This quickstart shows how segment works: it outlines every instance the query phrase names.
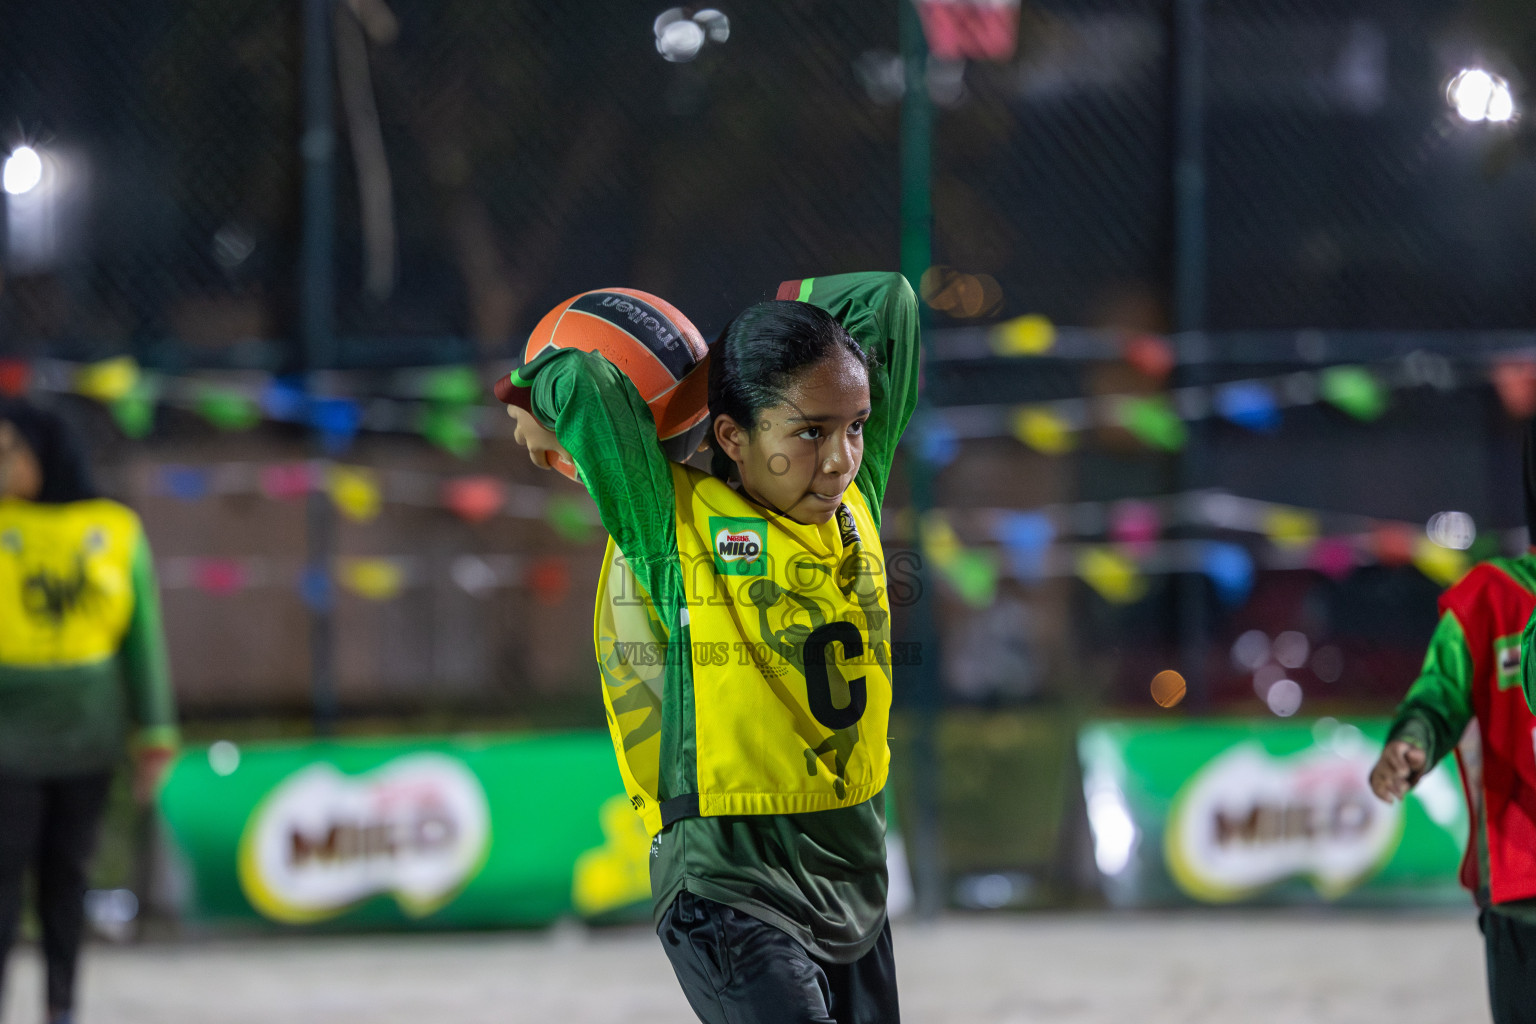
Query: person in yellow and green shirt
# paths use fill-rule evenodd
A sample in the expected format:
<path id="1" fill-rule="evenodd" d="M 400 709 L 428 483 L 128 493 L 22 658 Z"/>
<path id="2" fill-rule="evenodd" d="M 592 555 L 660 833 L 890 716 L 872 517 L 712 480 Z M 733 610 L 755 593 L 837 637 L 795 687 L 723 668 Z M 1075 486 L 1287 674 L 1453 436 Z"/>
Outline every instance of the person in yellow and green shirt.
<path id="1" fill-rule="evenodd" d="M 917 402 L 919 332 L 915 295 L 899 273 L 861 273 L 784 282 L 776 298 L 740 312 L 710 348 L 708 392 L 712 473 L 666 461 L 647 405 L 627 378 L 600 355 L 565 348 L 540 355 L 496 386 L 536 464 L 545 466 L 551 453 L 570 457 L 612 537 L 599 586 L 594 636 L 610 730 L 630 801 L 652 835 L 651 882 L 656 929 L 691 1007 L 705 1024 L 899 1024 L 895 968 L 886 908 L 885 819 L 892 643 L 880 525 L 882 503 L 897 445 Z"/>
<path id="2" fill-rule="evenodd" d="M 0 401 L 0 993 L 6 956 L 14 939 L 22 907 L 24 874 L 34 872 L 46 970 L 47 1019 L 52 1024 L 71 1024 L 88 867 L 114 770 L 131 741 L 135 764 L 134 791 L 147 802 L 179 740 L 151 556 L 137 515 L 121 504 L 96 496 L 80 450 L 59 416 L 20 401 Z"/>

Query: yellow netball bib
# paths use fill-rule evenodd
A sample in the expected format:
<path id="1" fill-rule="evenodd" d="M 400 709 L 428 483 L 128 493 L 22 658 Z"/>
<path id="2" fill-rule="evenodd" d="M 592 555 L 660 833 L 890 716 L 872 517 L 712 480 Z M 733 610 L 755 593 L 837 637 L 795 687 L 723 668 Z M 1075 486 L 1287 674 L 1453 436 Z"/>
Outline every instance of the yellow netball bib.
<path id="1" fill-rule="evenodd" d="M 0 665 L 23 667 L 58 667 L 103 661 L 115 653 L 129 623 L 133 601 L 131 570 L 141 528 L 134 512 L 109 500 L 92 500 L 59 505 L 0 499 L 0 647 Z"/>
<path id="2" fill-rule="evenodd" d="M 867 503 L 854 487 L 832 521 L 815 527 L 768 515 L 720 481 L 689 467 L 674 465 L 676 535 L 685 604 L 675 625 L 664 621 L 611 542 L 598 598 L 595 636 L 612 736 L 632 802 L 654 834 L 664 824 L 658 794 L 663 729 L 670 716 L 693 735 L 679 747 L 690 752 L 696 792 L 672 797 L 673 817 L 689 813 L 705 815 L 797 813 L 850 806 L 873 797 L 885 785 L 889 760 L 886 733 L 891 699 L 890 632 L 882 547 Z M 668 658 L 686 662 L 686 709 L 663 707 Z M 672 641 L 687 635 L 686 648 Z"/>

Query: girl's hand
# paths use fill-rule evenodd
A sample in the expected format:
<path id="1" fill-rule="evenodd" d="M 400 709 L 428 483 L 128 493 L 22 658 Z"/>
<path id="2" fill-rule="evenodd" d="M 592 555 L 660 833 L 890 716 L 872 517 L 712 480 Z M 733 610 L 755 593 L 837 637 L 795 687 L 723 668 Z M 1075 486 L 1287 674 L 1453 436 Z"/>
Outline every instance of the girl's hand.
<path id="1" fill-rule="evenodd" d="M 518 407 L 508 405 L 507 412 L 516 424 L 514 436 L 516 441 L 528 449 L 531 461 L 538 467 L 546 469 L 552 468 L 556 458 L 570 463 L 570 457 L 553 432 L 542 426 L 533 415 Z"/>
<path id="2" fill-rule="evenodd" d="M 1383 802 L 1390 803 L 1403 798 L 1423 773 L 1426 760 L 1425 752 L 1417 746 L 1402 740 L 1388 742 L 1368 778 L 1373 792 Z"/>

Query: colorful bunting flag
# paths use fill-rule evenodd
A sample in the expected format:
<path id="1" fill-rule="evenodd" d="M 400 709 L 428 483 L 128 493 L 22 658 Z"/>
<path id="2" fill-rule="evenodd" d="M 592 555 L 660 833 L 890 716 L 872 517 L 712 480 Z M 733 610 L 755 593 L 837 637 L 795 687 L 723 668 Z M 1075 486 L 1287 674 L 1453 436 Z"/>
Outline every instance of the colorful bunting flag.
<path id="1" fill-rule="evenodd" d="M 109 404 L 130 394 L 139 380 L 140 369 L 133 357 L 125 355 L 81 366 L 76 370 L 74 381 L 76 392 L 105 404 Z"/>
<path id="2" fill-rule="evenodd" d="M 219 558 L 201 558 L 193 566 L 193 584 L 201 591 L 212 595 L 221 596 L 236 592 L 243 588 L 246 582 L 246 572 L 241 562 L 235 559 Z"/>
<path id="3" fill-rule="evenodd" d="M 953 462 L 959 453 L 959 439 L 942 414 L 936 412 L 925 416 L 917 425 L 916 435 L 920 454 L 924 461 L 937 468 L 941 468 Z"/>
<path id="4" fill-rule="evenodd" d="M 417 427 L 428 441 L 462 459 L 470 457 L 477 451 L 480 439 L 474 423 L 474 410 L 470 408 L 433 405 L 427 407 L 422 413 Z"/>
<path id="5" fill-rule="evenodd" d="M 1103 598 L 1113 604 L 1126 604 L 1140 599 L 1146 593 L 1146 583 L 1135 563 L 1123 555 L 1108 548 L 1100 547 L 1086 547 L 1080 550 L 1077 560 L 1078 573 L 1084 581 Z"/>
<path id="6" fill-rule="evenodd" d="M 1210 542 L 1203 546 L 1201 554 L 1202 570 L 1212 582 L 1221 601 L 1228 605 L 1237 605 L 1246 600 L 1252 590 L 1255 576 L 1255 569 L 1252 557 L 1246 549 L 1239 545 L 1226 542 Z"/>
<path id="7" fill-rule="evenodd" d="M 1283 506 L 1273 506 L 1266 511 L 1262 520 L 1262 531 L 1268 539 L 1281 548 L 1297 549 L 1311 544 L 1317 539 L 1319 528 L 1317 517 L 1309 511 Z"/>
<path id="8" fill-rule="evenodd" d="M 538 602 L 545 605 L 557 605 L 562 603 L 570 587 L 570 577 L 569 568 L 564 558 L 548 557 L 537 561 L 528 569 L 528 582 Z"/>
<path id="9" fill-rule="evenodd" d="M 1320 392 L 1323 399 L 1355 419 L 1363 421 L 1372 421 L 1379 418 L 1386 409 L 1386 394 L 1379 381 L 1363 366 L 1334 366 L 1323 371 L 1320 378 Z"/>
<path id="10" fill-rule="evenodd" d="M 435 368 L 427 372 L 422 383 L 422 396 L 430 402 L 448 405 L 467 405 L 476 403 L 488 395 L 488 390 L 480 375 L 473 367 L 459 365 Z"/>
<path id="11" fill-rule="evenodd" d="M 260 468 L 258 475 L 258 486 L 265 497 L 275 500 L 290 500 L 302 497 L 309 493 L 314 485 L 315 474 L 308 463 L 291 463 L 267 465 Z"/>
<path id="12" fill-rule="evenodd" d="M 367 468 L 336 465 L 330 467 L 327 476 L 327 487 L 334 504 L 347 518 L 359 522 L 369 522 L 376 518 L 381 510 L 382 496 L 375 474 Z"/>
<path id="13" fill-rule="evenodd" d="M 457 477 L 444 482 L 442 493 L 442 501 L 445 507 L 467 522 L 478 523 L 485 521 L 500 511 L 506 499 L 506 488 L 499 479 L 486 475 Z"/>
<path id="14" fill-rule="evenodd" d="M 1491 370 L 1492 383 L 1507 413 L 1516 419 L 1526 419 L 1536 414 L 1536 363 L 1526 358 L 1501 359 Z"/>
<path id="15" fill-rule="evenodd" d="M 450 575 L 454 582 L 469 595 L 476 598 L 485 598 L 500 582 L 497 572 L 485 559 L 475 555 L 466 554 L 455 558 L 450 567 Z"/>
<path id="16" fill-rule="evenodd" d="M 997 579 L 997 566 L 990 553 L 982 550 L 963 550 L 940 571 L 964 603 L 973 608 L 985 608 L 990 606 L 995 598 Z"/>
<path id="17" fill-rule="evenodd" d="M 1021 407 L 1013 414 L 1012 423 L 1014 436 L 1023 444 L 1043 454 L 1050 455 L 1060 455 L 1070 451 L 1075 447 L 1075 437 L 1070 426 L 1064 418 L 1047 406 Z"/>
<path id="18" fill-rule="evenodd" d="M 9 397 L 19 397 L 25 394 L 29 386 L 31 378 L 31 369 L 28 363 L 20 360 L 0 359 L 0 396 Z"/>
<path id="19" fill-rule="evenodd" d="M 324 613 L 331 608 L 333 601 L 333 590 L 331 577 L 324 567 L 311 565 L 306 567 L 301 574 L 299 584 L 299 593 L 306 607 L 313 612 Z"/>
<path id="20" fill-rule="evenodd" d="M 340 560 L 337 573 L 339 583 L 353 593 L 370 601 L 386 601 L 398 596 L 404 584 L 404 572 L 396 562 L 386 558 L 349 558 Z"/>
<path id="21" fill-rule="evenodd" d="M 260 422 L 262 413 L 257 402 L 239 391 L 212 386 L 202 388 L 196 399 L 196 409 L 210 424 L 223 431 L 242 431 L 251 429 Z"/>
<path id="22" fill-rule="evenodd" d="M 1443 587 L 1448 587 L 1458 581 L 1466 572 L 1469 567 L 1468 557 L 1464 551 L 1444 547 L 1422 536 L 1415 540 L 1412 558 L 1414 566 L 1427 577 Z"/>
<path id="23" fill-rule="evenodd" d="M 922 548 L 927 559 L 937 568 L 941 570 L 954 562 L 964 550 L 955 532 L 942 511 L 932 510 L 924 515 L 922 533 Z"/>
<path id="24" fill-rule="evenodd" d="M 1143 375 L 1161 383 L 1168 378 L 1176 364 L 1176 355 L 1166 339 L 1150 334 L 1135 334 L 1126 339 L 1123 348 L 1123 355 L 1127 363 Z"/>
<path id="25" fill-rule="evenodd" d="M 1319 540 L 1308 554 L 1308 567 L 1336 581 L 1346 578 L 1355 568 L 1357 560 L 1354 544 L 1346 537 L 1327 537 Z"/>
<path id="26" fill-rule="evenodd" d="M 1187 442 L 1188 432 L 1186 425 L 1166 397 L 1159 395 L 1122 399 L 1118 410 L 1120 424 L 1146 445 L 1163 451 L 1172 452 L 1182 449 Z"/>
<path id="27" fill-rule="evenodd" d="M 593 532 L 593 526 L 589 517 L 589 503 L 572 496 L 556 494 L 549 497 L 545 505 L 545 520 L 557 534 L 570 543 L 583 544 L 590 540 Z"/>
<path id="28" fill-rule="evenodd" d="M 144 438 L 152 432 L 155 423 L 156 407 L 155 389 L 146 377 L 142 377 L 133 391 L 109 403 L 108 409 L 113 420 L 125 437 L 136 440 Z"/>
<path id="29" fill-rule="evenodd" d="M 930 53 L 936 59 L 949 61 L 970 60 L 1006 61 L 1012 56 L 1016 47 L 1020 0 L 915 0 Z"/>
<path id="30" fill-rule="evenodd" d="M 210 475 L 206 468 L 184 465 L 165 465 L 160 468 L 160 493 L 188 502 L 199 501 L 208 495 Z"/>
<path id="31" fill-rule="evenodd" d="M 1034 580 L 1043 576 L 1045 555 L 1055 537 L 1055 527 L 1049 517 L 1039 512 L 1009 512 L 1001 516 L 995 528 L 996 537 L 1004 546 L 1010 561 L 1010 567 L 1014 575 L 1023 580 Z"/>
<path id="32" fill-rule="evenodd" d="M 258 402 L 264 414 L 271 419 L 281 422 L 301 422 L 308 419 L 308 397 L 302 380 L 291 377 L 274 377 L 262 393 Z"/>
<path id="33" fill-rule="evenodd" d="M 306 414 L 311 426 L 319 433 L 322 445 L 327 452 L 334 455 L 345 451 L 351 444 L 361 425 L 361 409 L 358 403 L 348 398 L 325 397 L 309 399 L 306 408 Z"/>
<path id="34" fill-rule="evenodd" d="M 1012 357 L 1042 355 L 1054 347 L 1056 334 L 1054 326 L 1047 317 L 1031 314 L 1008 320 L 996 326 L 992 331 L 990 337 L 993 350 L 998 355 Z"/>
<path id="35" fill-rule="evenodd" d="M 1371 532 L 1371 543 L 1377 563 L 1387 567 L 1398 567 L 1407 565 L 1412 562 L 1417 540 L 1421 534 L 1404 524 L 1397 522 L 1385 522 L 1376 525 Z"/>
<path id="36" fill-rule="evenodd" d="M 1110 513 L 1109 536 L 1116 543 L 1128 546 L 1137 554 L 1143 553 L 1161 534 L 1161 523 L 1157 507 L 1149 502 L 1127 500 L 1114 503 Z"/>
<path id="37" fill-rule="evenodd" d="M 1258 432 L 1273 432 L 1281 426 L 1281 414 L 1274 394 L 1268 387 L 1257 381 L 1241 381 L 1223 385 L 1217 389 L 1215 399 L 1216 409 L 1222 417 L 1237 425 Z"/>

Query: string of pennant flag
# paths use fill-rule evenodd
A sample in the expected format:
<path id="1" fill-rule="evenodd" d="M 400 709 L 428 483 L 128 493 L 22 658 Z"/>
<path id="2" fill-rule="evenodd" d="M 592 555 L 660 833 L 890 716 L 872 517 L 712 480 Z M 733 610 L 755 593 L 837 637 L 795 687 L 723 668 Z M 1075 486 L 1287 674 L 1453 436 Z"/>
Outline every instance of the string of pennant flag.
<path id="1" fill-rule="evenodd" d="M 510 483 L 488 474 L 447 475 L 401 469 L 377 469 L 319 459 L 299 462 L 253 463 L 162 464 L 142 467 L 141 492 L 193 502 L 211 498 L 259 497 L 275 501 L 293 501 L 314 493 L 326 494 L 339 512 L 352 522 L 367 523 L 377 518 L 386 504 L 443 509 L 469 523 L 479 523 L 498 516 L 546 521 L 562 538 L 577 544 L 590 541 L 599 522 L 595 507 L 581 496 Z"/>
<path id="2" fill-rule="evenodd" d="M 1386 414 L 1393 392 L 1424 388 L 1445 391 L 1491 384 L 1510 416 L 1523 419 L 1536 413 L 1536 358 L 1518 351 L 1484 362 L 1462 365 L 1430 352 L 1414 351 L 1403 357 L 1370 365 L 1343 364 L 1203 385 L 1173 387 L 1154 394 L 1114 394 L 1068 398 L 1025 405 L 954 405 L 934 410 L 920 426 L 915 438 L 922 456 L 940 466 L 955 458 L 960 440 L 1008 435 L 1041 454 L 1064 455 L 1076 449 L 1080 433 L 1105 426 L 1125 429 L 1150 449 L 1172 453 L 1186 446 L 1189 423 L 1217 419 L 1259 434 L 1280 430 L 1286 409 L 1326 404 L 1359 422 L 1373 422 Z M 1023 359 L 1052 355 L 1055 351 L 1057 331 L 1044 317 L 1025 316 L 1001 324 L 987 332 L 987 348 L 967 355 Z M 1117 356 L 1155 384 L 1165 383 L 1178 363 L 1168 339 L 1137 333 L 1120 338 Z"/>
<path id="3" fill-rule="evenodd" d="M 73 363 L 54 359 L 0 360 L 0 396 L 33 392 L 78 394 L 102 403 L 127 437 L 145 437 L 154 429 L 156 410 L 163 405 L 192 412 L 223 431 L 249 430 L 264 421 L 304 424 L 314 430 L 332 455 L 345 452 L 360 431 L 413 432 L 461 458 L 473 454 L 483 438 L 511 436 L 512 425 L 487 398 L 486 382 L 495 372 L 464 365 L 402 369 L 388 372 L 326 371 L 303 378 L 239 371 L 174 375 L 146 369 L 127 355 L 93 363 Z M 1103 426 L 1123 428 L 1153 450 L 1173 453 L 1187 444 L 1189 423 L 1215 418 L 1261 434 L 1280 429 L 1286 409 L 1323 404 L 1361 422 L 1372 422 L 1386 413 L 1393 392 L 1426 387 L 1444 391 L 1491 384 L 1511 417 L 1536 415 L 1536 357 L 1518 351 L 1478 363 L 1456 363 L 1433 353 L 1418 350 L 1401 358 L 1367 365 L 1345 364 L 1204 385 L 1175 387 L 1153 394 L 1111 394 L 1018 405 L 999 403 L 947 407 L 933 411 L 911 434 L 923 457 L 942 465 L 956 456 L 961 439 L 1010 435 L 1031 449 L 1051 456 L 1071 453 L 1083 432 Z M 985 355 L 1022 360 L 1055 354 L 1058 331 L 1046 318 L 1025 315 L 987 330 Z M 1178 361 L 1167 338 L 1145 334 L 1115 335 L 1106 331 L 1101 340 L 1119 339 L 1110 351 L 1156 385 L 1164 384 Z"/>
<path id="4" fill-rule="evenodd" d="M 1455 582 L 1478 560 L 1500 554 L 1518 554 L 1529 544 L 1526 528 L 1478 531 L 1467 514 L 1440 512 L 1425 525 L 1313 510 L 1244 498 L 1218 491 L 1202 491 L 1153 499 L 1063 504 L 1032 510 L 1001 509 L 931 510 L 920 525 L 923 554 L 958 597 L 973 607 L 990 606 L 1003 577 L 1031 583 L 1051 578 L 1077 577 L 1110 604 L 1130 604 L 1147 595 L 1149 577 L 1175 573 L 1205 574 L 1224 603 L 1235 606 L 1248 598 L 1259 570 L 1310 570 L 1339 581 L 1363 566 L 1412 567 L 1442 587 Z M 891 519 L 897 535 L 912 537 L 915 523 L 899 513 Z M 1166 531 L 1204 530 L 1218 536 L 1202 538 L 1166 537 Z M 1255 534 L 1263 543 L 1238 543 L 1233 534 Z"/>
<path id="5" fill-rule="evenodd" d="M 485 437 L 511 436 L 513 427 L 500 408 L 485 403 L 489 396 L 486 372 L 466 365 L 401 369 L 384 373 L 325 371 L 308 376 L 280 376 L 256 371 L 168 374 L 142 367 L 129 355 L 91 363 L 73 363 L 55 359 L 0 360 L 0 395 L 13 397 L 33 393 L 76 394 L 103 404 L 124 436 L 143 439 L 153 431 L 158 408 L 167 407 L 194 413 L 218 429 L 233 432 L 249 430 L 264 422 L 299 424 L 314 430 L 329 454 L 344 453 L 361 431 L 416 433 L 441 448 L 464 459 L 474 454 Z"/>
<path id="6" fill-rule="evenodd" d="M 322 611 L 332 607 L 338 589 L 369 601 L 393 601 L 410 589 L 431 586 L 440 570 L 461 591 L 481 600 L 505 589 L 530 591 L 541 604 L 560 604 L 569 590 L 571 578 L 568 560 L 560 556 L 529 557 L 505 554 L 459 554 L 441 565 L 421 555 L 340 557 L 323 570 L 298 560 L 266 556 L 230 557 L 198 556 L 170 556 L 158 560 L 159 582 L 167 590 L 192 590 L 217 597 L 255 590 L 277 588 L 294 589 L 310 610 Z"/>
<path id="7" fill-rule="evenodd" d="M 1204 573 L 1225 602 L 1240 603 L 1250 593 L 1259 569 L 1312 570 L 1340 580 L 1361 566 L 1414 567 L 1440 585 L 1449 585 L 1480 557 L 1523 550 L 1527 542 L 1525 529 L 1479 531 L 1465 513 L 1445 511 L 1425 525 L 1289 506 L 1212 490 L 1109 502 L 1060 503 L 1032 509 L 986 508 L 931 510 L 922 521 L 920 546 L 925 557 L 962 600 L 977 607 L 991 605 L 1001 578 L 1030 582 L 1076 576 L 1110 603 L 1130 603 L 1146 595 L 1148 577 L 1171 573 Z M 377 520 L 386 504 L 442 509 L 470 523 L 498 516 L 545 521 L 562 539 L 579 544 L 593 540 L 599 528 L 595 507 L 578 496 L 508 483 L 488 475 L 445 475 L 398 469 L 382 470 L 316 460 L 296 463 L 229 462 L 194 466 L 169 464 L 147 467 L 146 492 L 190 502 L 246 496 L 289 502 L 312 493 L 325 493 L 344 517 L 359 524 Z M 312 598 L 332 577 L 352 593 L 375 600 L 391 599 L 422 574 L 417 562 L 408 557 L 340 561 L 323 580 L 298 570 L 272 568 L 261 560 L 193 560 L 166 574 L 166 585 L 223 593 L 291 578 Z M 501 556 L 494 573 L 460 566 L 452 575 L 468 591 L 525 585 L 532 578 L 517 575 L 518 556 Z M 920 533 L 909 509 L 887 516 L 889 540 L 910 545 Z M 548 585 L 551 568 L 536 576 Z M 1237 542 L 1241 534 L 1263 543 Z M 1211 535 L 1191 540 L 1191 531 Z"/>
<path id="8" fill-rule="evenodd" d="M 1454 581 L 1477 558 L 1526 546 L 1524 529 L 1477 535 L 1469 526 L 1453 536 L 1405 522 L 1377 521 L 1204 492 L 1138 501 L 1077 503 L 1032 510 L 934 510 L 921 523 L 923 554 L 957 595 L 974 606 L 992 603 L 1000 579 L 1079 578 L 1108 602 L 1129 603 L 1146 595 L 1149 577 L 1167 573 L 1203 572 L 1223 599 L 1236 604 L 1247 596 L 1260 569 L 1311 569 L 1339 579 L 1363 565 L 1412 566 L 1442 585 Z M 371 373 L 320 372 L 305 379 L 250 372 L 176 375 L 147 370 L 125 356 L 94 363 L 0 360 L 0 395 L 71 393 L 101 402 L 128 437 L 148 436 L 160 405 L 193 412 L 223 431 L 247 430 L 264 421 L 303 424 L 316 432 L 332 457 L 344 453 L 361 430 L 414 431 L 446 450 L 467 458 L 485 437 L 511 435 L 511 422 L 486 401 L 485 372 L 465 365 Z M 1512 417 L 1536 414 L 1536 360 L 1517 352 L 1475 366 L 1418 351 L 1400 359 L 1366 365 L 1339 365 L 1145 394 L 1114 394 L 1017 405 L 948 406 L 928 412 L 908 434 L 918 456 L 938 466 L 955 459 L 963 439 L 1006 435 L 1045 455 L 1067 455 L 1085 430 L 1121 427 L 1155 451 L 1175 452 L 1187 443 L 1189 422 L 1217 418 L 1258 433 L 1279 430 L 1285 409 L 1324 403 L 1363 423 L 1382 417 L 1394 391 L 1426 387 L 1444 391 L 1491 384 Z M 598 528 L 595 510 L 579 497 L 509 483 L 488 475 L 445 476 L 402 470 L 382 471 L 322 459 L 295 463 L 152 466 L 151 492 L 189 501 L 246 494 L 282 501 L 324 492 L 347 519 L 368 523 L 389 503 L 442 508 L 470 523 L 501 516 L 544 520 L 562 536 L 580 544 Z M 425 577 L 418 561 L 404 557 L 340 560 L 326 570 L 287 567 L 261 559 L 195 559 L 167 572 L 167 585 L 224 593 L 287 579 L 312 603 L 329 598 L 333 583 L 370 600 L 389 600 Z M 1056 329 L 1042 317 L 1021 317 L 988 330 L 986 355 L 1025 359 L 1054 353 Z M 509 563 L 483 560 L 451 574 L 467 590 L 532 585 L 552 594 L 561 574 L 550 563 L 531 575 Z M 1167 338 L 1124 336 L 1114 354 L 1156 384 L 1166 381 L 1177 361 Z M 1265 545 L 1163 535 L 1191 529 L 1260 535 Z M 915 524 L 899 513 L 888 520 L 908 540 L 916 536 Z"/>

